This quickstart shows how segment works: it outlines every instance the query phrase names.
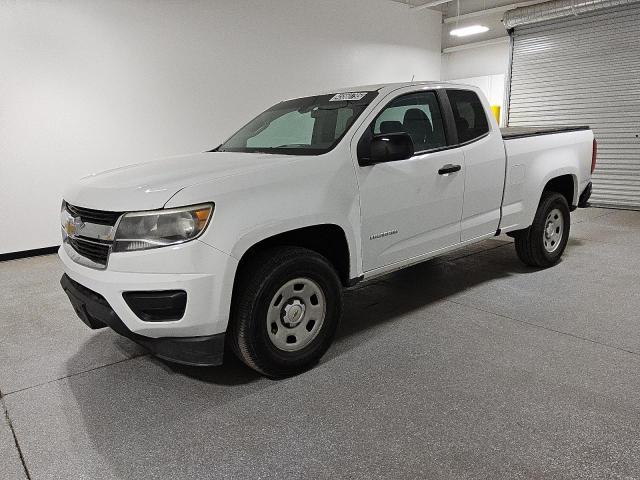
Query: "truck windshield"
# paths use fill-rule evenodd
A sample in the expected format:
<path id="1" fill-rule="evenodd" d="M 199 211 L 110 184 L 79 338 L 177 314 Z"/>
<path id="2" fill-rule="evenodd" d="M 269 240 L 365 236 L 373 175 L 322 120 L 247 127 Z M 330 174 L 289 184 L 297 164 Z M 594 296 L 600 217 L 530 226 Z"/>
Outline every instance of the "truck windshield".
<path id="1" fill-rule="evenodd" d="M 259 153 L 273 153 L 297 155 L 316 155 L 328 152 L 334 148 L 358 117 L 378 94 L 374 92 L 351 92 L 300 98 L 279 103 L 265 111 L 252 120 L 216 149 L 216 151 Z"/>

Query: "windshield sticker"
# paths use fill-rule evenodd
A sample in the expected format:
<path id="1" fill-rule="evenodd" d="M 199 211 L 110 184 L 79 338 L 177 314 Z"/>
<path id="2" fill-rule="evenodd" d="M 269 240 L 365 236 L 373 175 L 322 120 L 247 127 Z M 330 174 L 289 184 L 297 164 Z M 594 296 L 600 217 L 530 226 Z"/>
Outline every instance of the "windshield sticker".
<path id="1" fill-rule="evenodd" d="M 339 93 L 334 95 L 329 101 L 355 101 L 360 100 L 367 95 L 367 92 L 348 92 L 344 93 Z"/>

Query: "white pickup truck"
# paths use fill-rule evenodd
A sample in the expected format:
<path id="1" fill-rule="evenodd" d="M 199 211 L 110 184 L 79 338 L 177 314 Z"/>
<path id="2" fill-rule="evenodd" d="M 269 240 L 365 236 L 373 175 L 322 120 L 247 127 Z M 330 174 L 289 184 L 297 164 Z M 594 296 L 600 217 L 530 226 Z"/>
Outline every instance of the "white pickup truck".
<path id="1" fill-rule="evenodd" d="M 316 363 L 330 346 L 341 316 L 343 288 L 502 233 L 514 237 L 517 254 L 525 264 L 545 268 L 557 263 L 568 241 L 571 209 L 588 204 L 597 146 L 590 128 L 582 127 L 499 129 L 482 94 L 476 88 L 437 82 L 421 82 L 360 87 L 280 102 L 254 118 L 215 150 L 116 169 L 82 178 L 65 193 L 61 213 L 63 243 L 59 252 L 65 271 L 61 283 L 81 319 L 93 329 L 107 326 L 142 345 L 161 358 L 180 363 L 205 366 L 221 364 L 226 345 L 250 367 L 272 378 L 294 374 Z"/>

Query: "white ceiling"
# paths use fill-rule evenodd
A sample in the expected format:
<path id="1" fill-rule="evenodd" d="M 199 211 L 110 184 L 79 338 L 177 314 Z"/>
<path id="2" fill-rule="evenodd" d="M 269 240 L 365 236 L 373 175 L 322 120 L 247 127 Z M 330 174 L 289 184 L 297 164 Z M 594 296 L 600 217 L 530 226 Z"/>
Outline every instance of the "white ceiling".
<path id="1" fill-rule="evenodd" d="M 500 41 L 500 39 L 506 39 L 507 33 L 502 23 L 502 19 L 506 10 L 529 4 L 540 3 L 545 0 L 449 0 L 431 8 L 442 12 L 443 16 L 442 45 L 443 50 L 480 42 Z M 489 28 L 488 32 L 464 37 L 456 37 L 449 35 L 452 29 L 480 24 Z M 414 8 L 434 3 L 434 0 L 391 0 L 405 4 L 409 8 Z"/>

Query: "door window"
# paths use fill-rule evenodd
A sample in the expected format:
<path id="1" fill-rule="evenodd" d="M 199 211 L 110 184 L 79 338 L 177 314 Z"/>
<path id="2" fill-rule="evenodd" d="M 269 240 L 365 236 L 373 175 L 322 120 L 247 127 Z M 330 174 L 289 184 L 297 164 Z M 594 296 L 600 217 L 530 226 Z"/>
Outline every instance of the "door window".
<path id="1" fill-rule="evenodd" d="M 400 96 L 390 102 L 377 117 L 373 124 L 373 134 L 380 134 L 402 132 L 409 134 L 412 139 L 415 152 L 419 152 L 443 147 L 447 145 L 442 118 L 438 102 L 434 92 L 417 92 Z"/>
<path id="2" fill-rule="evenodd" d="M 464 143 L 483 136 L 489 132 L 489 127 L 484 108 L 478 97 L 474 92 L 467 90 L 447 90 L 447 95 L 451 105 L 458 135 L 458 142 Z"/>

